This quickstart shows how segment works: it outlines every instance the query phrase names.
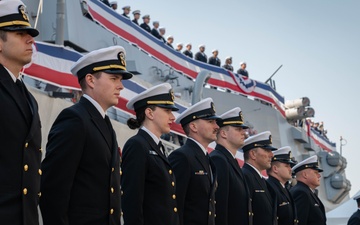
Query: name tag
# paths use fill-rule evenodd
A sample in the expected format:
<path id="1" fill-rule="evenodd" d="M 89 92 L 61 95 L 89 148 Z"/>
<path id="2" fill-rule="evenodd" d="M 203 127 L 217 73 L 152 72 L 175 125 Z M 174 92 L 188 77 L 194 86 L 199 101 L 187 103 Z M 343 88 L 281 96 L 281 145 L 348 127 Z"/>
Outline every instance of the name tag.
<path id="1" fill-rule="evenodd" d="M 264 190 L 255 190 L 255 192 L 260 193 L 264 193 L 266 191 Z"/>
<path id="2" fill-rule="evenodd" d="M 207 172 L 202 171 L 204 170 L 200 170 L 196 172 L 195 171 L 195 175 L 207 175 Z"/>
<path id="3" fill-rule="evenodd" d="M 151 150 L 149 150 L 149 154 L 154 155 L 158 155 L 155 151 Z"/>
<path id="4" fill-rule="evenodd" d="M 289 202 L 282 202 L 282 203 L 278 205 L 280 206 L 284 206 L 289 204 Z"/>

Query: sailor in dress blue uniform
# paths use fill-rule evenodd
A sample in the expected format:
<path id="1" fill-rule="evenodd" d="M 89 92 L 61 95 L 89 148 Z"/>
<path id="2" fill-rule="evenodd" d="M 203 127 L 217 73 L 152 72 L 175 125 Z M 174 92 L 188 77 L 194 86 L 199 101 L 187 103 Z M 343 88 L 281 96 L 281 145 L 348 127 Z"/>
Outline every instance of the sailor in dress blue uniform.
<path id="1" fill-rule="evenodd" d="M 270 191 L 273 196 L 274 201 L 274 205 L 276 212 L 278 225 L 296 225 L 298 222 L 296 214 L 296 209 L 294 201 L 289 191 L 285 186 L 288 181 L 292 179 L 292 172 L 291 168 L 296 164 L 292 159 L 291 154 L 291 149 L 288 145 L 273 152 L 274 156 L 272 159 L 271 168 L 267 170 L 268 177 L 267 182 L 270 187 L 271 185 Z"/>
<path id="2" fill-rule="evenodd" d="M 38 110 L 38 105 L 34 97 L 28 90 L 24 84 L 20 74 L 22 67 L 31 61 L 34 39 L 39 33 L 37 30 L 31 27 L 24 3 L 17 0 L 10 1 L 0 1 L 0 108 L 1 112 L 0 121 L 0 140 L 1 144 L 0 159 L 0 223 L 3 225 L 39 225 L 37 207 L 39 199 L 41 195 L 40 188 L 40 180 L 42 172 L 40 166 L 42 154 L 41 141 L 41 125 Z"/>
<path id="3" fill-rule="evenodd" d="M 215 149 L 209 154 L 216 168 L 218 185 L 215 198 L 216 200 L 216 214 L 215 223 L 225 225 L 252 224 L 252 217 L 251 200 L 249 196 L 249 191 L 243 173 L 235 156 L 238 150 L 244 145 L 245 135 L 245 131 L 248 127 L 244 123 L 241 108 L 237 107 L 222 114 L 217 122 L 220 128 L 217 137 Z"/>
<path id="4" fill-rule="evenodd" d="M 150 88 L 131 99 L 127 104 L 128 109 L 135 110 L 136 114 L 136 119 L 132 118 L 128 120 L 128 126 L 132 129 L 140 128 L 137 134 L 129 139 L 124 146 L 123 152 L 122 171 L 123 171 L 121 183 L 123 193 L 122 200 L 124 223 L 128 225 L 179 225 L 179 218 L 177 204 L 176 185 L 175 178 L 172 167 L 167 158 L 167 154 L 160 140 L 160 135 L 169 133 L 171 124 L 175 121 L 175 117 L 172 112 L 178 110 L 174 102 L 174 96 L 170 83 L 165 83 Z"/>
<path id="5" fill-rule="evenodd" d="M 42 196 L 40 200 L 40 204 L 44 225 L 83 225 L 87 224 L 100 225 L 120 225 L 121 208 L 120 171 L 120 154 L 115 132 L 105 111 L 110 107 L 118 104 L 120 92 L 123 88 L 122 80 L 129 79 L 133 76 L 126 69 L 125 49 L 120 46 L 112 46 L 93 51 L 80 58 L 71 68 L 71 72 L 77 76 L 81 87 L 84 94 L 78 103 L 63 110 L 56 119 L 50 130 L 46 150 L 46 156 L 42 163 L 43 175 L 41 181 Z"/>
<path id="6" fill-rule="evenodd" d="M 250 198 L 252 199 L 253 223 L 255 225 L 272 225 L 276 224 L 276 216 L 274 210 L 274 202 L 262 173 L 266 169 L 271 168 L 271 160 L 273 156 L 272 150 L 273 151 L 277 149 L 272 146 L 272 140 L 270 131 L 267 131 L 251 136 L 245 140 L 245 144 L 242 148 L 244 153 L 244 157 L 245 163 L 242 169 L 246 179 L 250 194 Z"/>
<path id="7" fill-rule="evenodd" d="M 323 170 L 319 166 L 318 159 L 316 155 L 314 155 L 302 161 L 296 165 L 292 169 L 293 173 L 295 173 L 297 182 L 295 186 L 290 189 L 290 192 L 295 202 L 299 224 L 300 225 L 326 225 L 326 220 L 325 209 L 323 204 L 315 192 L 315 188 L 320 185 L 320 174 Z"/>
<path id="8" fill-rule="evenodd" d="M 215 166 L 207 153 L 207 147 L 209 143 L 216 140 L 216 135 L 219 127 L 216 123 L 217 116 L 215 114 L 215 109 L 214 104 L 211 98 L 207 98 L 197 103 L 190 107 L 177 117 L 176 122 L 181 124 L 188 138 L 184 145 L 170 154 L 169 159 L 174 171 L 177 183 L 176 189 L 179 215 L 181 225 L 195 224 L 200 225 L 215 225 L 215 192 L 217 184 L 216 177 L 216 171 Z"/>

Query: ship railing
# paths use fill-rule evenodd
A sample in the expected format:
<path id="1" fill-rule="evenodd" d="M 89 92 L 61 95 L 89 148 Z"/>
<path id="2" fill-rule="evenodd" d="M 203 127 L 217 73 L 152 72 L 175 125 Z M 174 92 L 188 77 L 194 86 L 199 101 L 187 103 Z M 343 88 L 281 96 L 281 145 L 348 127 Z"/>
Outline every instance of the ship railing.
<path id="1" fill-rule="evenodd" d="M 208 84 L 214 87 L 218 87 L 248 96 L 272 104 L 285 118 L 284 97 L 271 88 L 268 84 L 236 74 L 223 68 L 207 64 L 190 58 L 181 53 L 174 50 L 166 45 L 161 41 L 134 23 L 129 19 L 124 17 L 101 2 L 97 0 L 82 0 L 82 2 L 86 2 L 88 12 L 93 20 L 111 32 L 132 45 L 135 46 L 152 57 L 169 66 L 174 70 L 191 79 L 196 79 L 197 74 L 202 70 L 207 70 L 211 72 L 211 77 L 208 81 Z"/>

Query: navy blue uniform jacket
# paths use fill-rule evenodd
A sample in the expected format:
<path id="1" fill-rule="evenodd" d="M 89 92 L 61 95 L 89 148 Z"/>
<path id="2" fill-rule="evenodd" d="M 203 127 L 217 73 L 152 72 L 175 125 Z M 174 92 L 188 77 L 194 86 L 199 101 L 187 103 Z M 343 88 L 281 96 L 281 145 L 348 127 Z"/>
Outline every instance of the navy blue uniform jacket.
<path id="1" fill-rule="evenodd" d="M 269 189 L 273 197 L 273 199 L 276 199 L 274 206 L 276 209 L 277 221 L 278 225 L 296 225 L 298 222 L 296 215 L 296 209 L 294 201 L 289 191 L 284 187 L 283 187 L 277 179 L 271 176 L 267 179 L 267 181 L 268 185 L 272 187 Z"/>
<path id="2" fill-rule="evenodd" d="M 195 55 L 194 59 L 202 62 L 207 63 L 207 57 L 205 53 L 204 52 L 204 56 L 201 52 L 197 52 Z"/>
<path id="3" fill-rule="evenodd" d="M 251 225 L 252 219 L 251 200 L 250 200 L 248 188 L 246 184 L 245 178 L 237 161 L 228 150 L 221 145 L 217 144 L 214 151 L 211 152 L 210 156 L 216 168 L 218 185 L 215 196 L 216 202 L 216 213 L 215 224 L 230 225 L 249 224 L 249 219 Z"/>
<path id="4" fill-rule="evenodd" d="M 221 63 L 220 59 L 216 58 L 212 56 L 208 59 L 210 60 L 207 62 L 212 65 L 219 66 L 219 68 Z"/>
<path id="5" fill-rule="evenodd" d="M 190 139 L 188 139 L 184 145 L 170 154 L 169 159 L 174 171 L 177 183 L 176 190 L 177 199 L 180 222 L 181 225 L 215 225 L 215 192 L 217 183 L 216 180 L 216 173 L 215 166 L 211 163 L 202 150 L 195 142 Z"/>
<path id="6" fill-rule="evenodd" d="M 42 163 L 43 175 L 41 181 L 41 186 L 42 196 L 40 200 L 40 207 L 45 225 L 119 225 L 121 212 L 120 205 L 120 157 L 114 129 L 108 127 L 103 117 L 91 102 L 82 97 L 78 103 L 62 111 L 54 122 L 49 134 L 46 152 L 46 156 Z"/>
<path id="7" fill-rule="evenodd" d="M 350 218 L 347 224 L 348 225 L 360 225 L 360 210 L 358 209 Z"/>
<path id="8" fill-rule="evenodd" d="M 121 184 L 123 192 L 122 199 L 122 206 L 124 214 L 124 225 L 179 225 L 179 218 L 177 210 L 175 183 L 175 177 L 173 173 L 172 168 L 168 160 L 151 137 L 146 131 L 140 129 L 137 134 L 128 140 L 125 145 L 123 151 L 122 172 L 123 170 Z"/>
<path id="9" fill-rule="evenodd" d="M 325 210 L 323 205 L 321 201 L 310 189 L 307 185 L 302 182 L 298 181 L 296 185 L 289 190 L 295 202 L 296 207 L 297 211 L 297 215 L 299 220 L 299 225 L 326 225 L 326 221 Z"/>
<path id="10" fill-rule="evenodd" d="M 246 179 L 252 201 L 253 219 L 253 225 L 272 225 L 276 224 L 276 216 L 274 212 L 274 207 L 273 200 L 268 188 L 265 180 L 261 178 L 257 172 L 249 164 L 245 163 L 242 169 Z"/>
<path id="11" fill-rule="evenodd" d="M 151 33 L 151 29 L 149 25 L 145 23 L 143 23 L 139 26 L 141 27 L 148 32 Z"/>
<path id="12" fill-rule="evenodd" d="M 155 37 L 159 39 L 161 39 L 162 36 L 160 35 L 157 29 L 153 28 L 151 31 L 151 34 Z"/>
<path id="13" fill-rule="evenodd" d="M 38 106 L 35 99 L 28 90 L 25 90 L 29 100 L 29 105 L 24 96 L 22 96 L 20 90 L 14 82 L 5 68 L 0 63 L 0 108 L 1 112 L 0 123 L 0 140 L 1 144 L 0 155 L 0 221 L 2 225 L 38 225 L 38 216 L 37 207 L 40 194 L 40 178 L 41 172 L 40 168 L 41 158 L 41 126 L 38 111 Z M 26 111 L 25 107 L 28 107 Z"/>
<path id="14" fill-rule="evenodd" d="M 183 54 L 191 58 L 193 58 L 193 53 L 191 51 L 187 50 L 183 51 Z"/>

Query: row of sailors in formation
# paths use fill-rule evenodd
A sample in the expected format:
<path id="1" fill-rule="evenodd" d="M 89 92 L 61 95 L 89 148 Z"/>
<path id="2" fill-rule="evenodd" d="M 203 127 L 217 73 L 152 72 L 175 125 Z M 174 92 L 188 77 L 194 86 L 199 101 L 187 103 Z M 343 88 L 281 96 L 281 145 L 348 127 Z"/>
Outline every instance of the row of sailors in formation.
<path id="1" fill-rule="evenodd" d="M 178 110 L 170 84 L 165 83 L 148 89 L 128 101 L 126 107 L 137 115 L 127 121 L 130 129 L 140 129 L 136 135 L 127 140 L 122 151 L 118 148 L 117 137 L 121 137 L 121 133 L 116 134 L 106 113 L 109 107 L 117 105 L 123 89 L 123 80 L 131 79 L 133 75 L 126 70 L 126 53 L 122 46 L 114 46 L 93 51 L 83 56 L 72 66 L 71 71 L 78 79 L 83 95 L 78 103 L 61 111 L 49 131 L 45 158 L 41 163 L 41 125 L 36 100 L 23 83 L 20 74 L 21 67 L 30 62 L 34 37 L 40 33 L 31 26 L 23 3 L 18 0 L 0 1 L 0 106 L 2 110 L 0 139 L 3 146 L 0 156 L 1 183 L 0 188 L 0 224 L 17 224 L 36 225 L 40 223 L 36 208 L 39 204 L 44 225 L 70 224 L 121 224 L 121 214 L 125 224 L 182 224 L 222 224 L 326 224 L 323 204 L 314 193 L 320 179 L 317 157 L 313 156 L 295 165 L 288 147 L 277 149 L 272 146 L 271 133 L 267 131 L 245 139 L 245 129 L 241 109 L 237 107 L 217 117 L 214 104 L 211 98 L 204 99 L 188 108 L 175 119 L 173 112 Z M 169 132 L 173 122 L 179 123 L 188 137 L 186 143 L 168 156 L 160 140 L 161 135 Z M 240 148 L 244 152 L 245 165 L 241 169 L 235 157 L 236 151 Z M 284 185 L 291 177 L 292 172 L 296 174 L 297 184 L 289 192 Z M 207 147 L 214 140 L 217 144 L 211 154 L 207 154 Z M 270 177 L 265 181 L 262 174 L 265 169 Z"/>
<path id="2" fill-rule="evenodd" d="M 42 163 L 42 171 L 40 207 L 45 224 L 52 224 L 59 220 L 68 220 L 75 224 L 82 221 L 105 221 L 112 224 L 118 224 L 122 214 L 125 224 L 260 224 L 326 224 L 324 206 L 314 192 L 316 187 L 320 185 L 320 177 L 317 156 L 313 156 L 297 164 L 292 160 L 290 147 L 276 148 L 272 146 L 272 140 L 270 131 L 263 132 L 245 139 L 246 127 L 239 107 L 229 110 L 220 116 L 216 115 L 214 102 L 211 98 L 207 98 L 191 106 L 175 118 L 173 112 L 178 110 L 174 101 L 174 94 L 170 84 L 164 83 L 148 89 L 129 100 L 126 106 L 129 110 L 135 111 L 136 117 L 128 120 L 128 126 L 132 129 L 139 129 L 138 133 L 126 141 L 120 157 L 117 145 L 115 133 L 105 113 L 108 108 L 117 104 L 123 87 L 122 80 L 130 79 L 133 75 L 126 70 L 125 50 L 118 45 L 91 52 L 79 59 L 71 69 L 72 73 L 77 76 L 84 94 L 78 103 L 62 111 L 51 128 L 48 139 L 46 156 Z M 168 155 L 161 142 L 160 136 L 169 132 L 173 122 L 180 124 L 188 138 L 184 145 Z M 241 169 L 234 155 L 240 147 L 244 154 L 245 164 Z M 296 173 L 297 183 L 290 191 L 284 187 L 292 177 L 292 173 Z M 207 147 L 213 140 L 217 144 L 214 150 L 208 155 Z M 269 177 L 266 181 L 262 174 L 266 169 Z"/>
<path id="3" fill-rule="evenodd" d="M 140 10 L 133 10 L 134 19 L 131 21 L 138 25 L 158 39 L 163 41 L 168 46 L 174 49 L 173 45 L 174 37 L 171 35 L 167 36 L 165 41 L 164 35 L 166 31 L 165 27 L 160 27 L 159 21 L 154 21 L 152 30 L 149 25 L 150 21 L 150 15 L 146 14 L 142 18 L 144 22 L 140 24 L 138 21 L 140 17 Z M 212 50 L 212 56 L 208 58 L 205 52 L 205 45 L 203 44 L 199 45 L 199 50 L 194 56 L 192 50 L 192 44 L 187 42 L 186 48 L 183 52 L 185 55 L 196 60 L 213 65 L 220 67 L 221 61 L 218 56 L 219 52 L 216 48 Z M 246 62 L 240 62 L 240 67 L 237 71 L 238 74 L 248 77 L 250 75 L 246 69 L 247 65 Z M 230 71 L 234 71 L 232 64 L 232 58 L 233 57 L 229 56 L 225 58 L 225 62 L 222 67 Z M 129 15 L 131 10 L 131 6 L 122 6 L 123 13 L 122 15 L 130 19 Z M 102 1 L 106 4 L 111 7 L 115 10 L 117 9 L 117 2 L 113 1 L 109 3 Z M 181 52 L 183 47 L 183 43 L 177 43 L 175 50 Z"/>

